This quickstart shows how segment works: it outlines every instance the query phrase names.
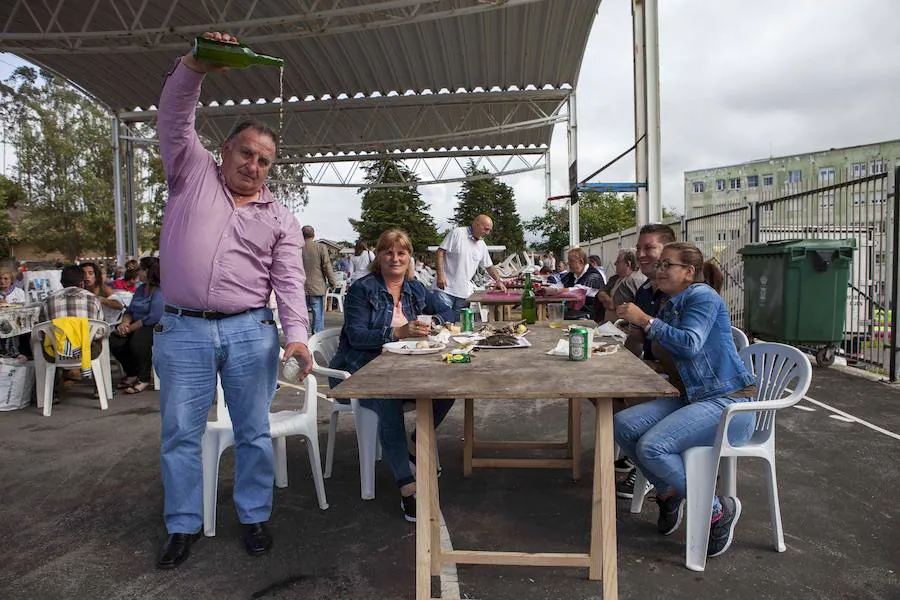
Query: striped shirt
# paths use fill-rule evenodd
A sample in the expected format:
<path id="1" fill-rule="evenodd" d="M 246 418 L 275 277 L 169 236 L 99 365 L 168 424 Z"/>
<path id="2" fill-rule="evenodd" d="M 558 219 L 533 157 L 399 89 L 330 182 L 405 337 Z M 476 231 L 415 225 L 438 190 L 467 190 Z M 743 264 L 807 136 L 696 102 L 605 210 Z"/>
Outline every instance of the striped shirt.
<path id="1" fill-rule="evenodd" d="M 39 322 L 51 321 L 56 318 L 69 317 L 82 317 L 104 321 L 102 306 L 97 296 L 79 287 L 69 287 L 53 293 L 44 300 L 39 312 Z"/>

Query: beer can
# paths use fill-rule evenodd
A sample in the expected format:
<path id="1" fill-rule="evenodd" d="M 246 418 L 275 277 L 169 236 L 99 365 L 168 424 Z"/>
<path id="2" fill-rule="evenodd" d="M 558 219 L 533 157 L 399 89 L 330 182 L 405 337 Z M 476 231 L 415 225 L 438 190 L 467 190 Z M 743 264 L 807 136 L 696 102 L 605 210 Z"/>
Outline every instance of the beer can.
<path id="1" fill-rule="evenodd" d="M 470 308 L 464 308 L 460 310 L 461 314 L 461 332 L 474 332 L 474 311 Z"/>
<path id="2" fill-rule="evenodd" d="M 589 343 L 589 332 L 587 328 L 583 327 L 571 327 L 569 337 L 569 360 L 578 361 L 583 361 L 588 359 L 590 354 Z"/>

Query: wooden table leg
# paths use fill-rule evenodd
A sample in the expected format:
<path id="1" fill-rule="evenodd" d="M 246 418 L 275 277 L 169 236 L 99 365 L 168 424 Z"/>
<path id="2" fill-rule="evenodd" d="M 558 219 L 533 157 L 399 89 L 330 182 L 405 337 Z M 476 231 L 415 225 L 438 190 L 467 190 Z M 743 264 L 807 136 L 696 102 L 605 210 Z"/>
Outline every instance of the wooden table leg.
<path id="1" fill-rule="evenodd" d="M 432 419 L 432 427 L 431 431 L 433 440 L 431 457 L 432 457 L 431 469 L 426 472 L 428 478 L 431 482 L 431 503 L 430 526 L 431 554 L 431 576 L 440 576 L 442 565 L 442 554 L 440 532 L 440 522 L 441 518 L 440 503 L 440 494 L 437 473 L 437 466 L 438 456 L 436 442 L 436 435 L 434 431 Z"/>
<path id="2" fill-rule="evenodd" d="M 441 550 L 432 546 L 431 520 L 436 517 L 432 513 L 434 486 L 432 477 L 426 475 L 417 478 L 416 565 L 416 600 L 431 600 L 432 552 Z M 416 440 L 417 472 L 427 474 L 435 472 L 435 465 L 432 454 L 434 443 L 433 406 L 432 399 L 418 399 L 416 403 Z"/>
<path id="3" fill-rule="evenodd" d="M 547 320 L 547 305 L 544 303 L 539 303 L 536 307 L 536 311 L 537 313 L 536 317 L 538 322 L 542 322 Z"/>
<path id="4" fill-rule="evenodd" d="M 472 462 L 474 451 L 475 438 L 474 425 L 474 403 L 472 398 L 466 398 L 464 401 L 464 476 L 469 477 L 472 473 Z"/>
<path id="5" fill-rule="evenodd" d="M 617 582 L 616 529 L 615 496 L 613 460 L 614 446 L 611 398 L 597 399 L 596 406 L 594 468 L 594 477 L 592 495 L 591 540 L 589 566 L 589 579 L 594 580 L 603 579 L 603 600 L 617 600 L 618 596 Z"/>
<path id="6" fill-rule="evenodd" d="M 576 399 L 569 399 L 570 425 L 571 436 L 570 441 L 570 449 L 572 461 L 572 472 L 573 480 L 579 481 L 581 474 L 580 465 L 581 443 L 581 411 L 580 400 Z"/>

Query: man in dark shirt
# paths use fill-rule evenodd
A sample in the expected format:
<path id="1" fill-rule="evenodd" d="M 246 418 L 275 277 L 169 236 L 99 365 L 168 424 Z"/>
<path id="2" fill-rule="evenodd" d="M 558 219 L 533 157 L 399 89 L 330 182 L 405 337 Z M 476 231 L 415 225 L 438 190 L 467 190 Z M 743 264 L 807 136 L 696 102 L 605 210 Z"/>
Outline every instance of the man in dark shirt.
<path id="1" fill-rule="evenodd" d="M 656 288 L 656 263 L 660 258 L 665 245 L 677 241 L 674 232 L 669 226 L 660 224 L 648 224 L 641 228 L 636 249 L 637 262 L 642 273 L 647 276 L 647 280 L 635 293 L 634 303 L 649 316 L 655 317 L 663 304 L 669 299 L 668 295 Z M 645 360 L 653 360 L 651 342 L 640 327 L 631 325 L 625 345 L 632 352 Z M 636 470 L 627 456 L 616 461 L 616 471 L 628 473 L 625 479 L 617 484 L 616 491 L 618 497 L 629 499 L 633 497 Z M 646 494 L 649 490 L 648 486 L 642 493 Z"/>

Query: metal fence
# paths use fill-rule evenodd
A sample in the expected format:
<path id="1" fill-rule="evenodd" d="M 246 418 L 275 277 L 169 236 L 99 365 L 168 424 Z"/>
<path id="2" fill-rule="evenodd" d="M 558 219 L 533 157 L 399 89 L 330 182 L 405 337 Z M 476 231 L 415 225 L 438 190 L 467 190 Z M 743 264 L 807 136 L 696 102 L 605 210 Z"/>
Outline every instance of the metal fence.
<path id="1" fill-rule="evenodd" d="M 894 275 L 897 271 L 898 237 L 894 230 L 900 228 L 894 217 L 900 213 L 898 193 L 900 173 L 899 167 L 894 174 L 882 173 L 838 183 L 829 182 L 814 189 L 802 191 L 790 189 L 782 196 L 668 223 L 680 239 L 695 244 L 707 258 L 717 261 L 725 276 L 722 293 L 735 326 L 744 327 L 743 290 L 743 263 L 739 250 L 747 243 L 800 238 L 841 239 L 855 238 L 857 249 L 851 268 L 842 354 L 849 364 L 889 376 L 891 382 L 896 380 L 898 367 L 890 333 L 896 330 L 896 288 Z M 589 253 L 600 256 L 609 273 L 615 272 L 612 265 L 620 248 L 635 247 L 638 235 L 636 227 L 581 244 Z"/>

